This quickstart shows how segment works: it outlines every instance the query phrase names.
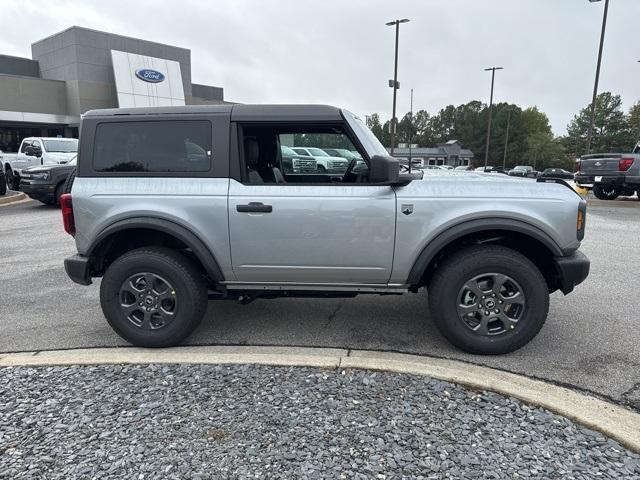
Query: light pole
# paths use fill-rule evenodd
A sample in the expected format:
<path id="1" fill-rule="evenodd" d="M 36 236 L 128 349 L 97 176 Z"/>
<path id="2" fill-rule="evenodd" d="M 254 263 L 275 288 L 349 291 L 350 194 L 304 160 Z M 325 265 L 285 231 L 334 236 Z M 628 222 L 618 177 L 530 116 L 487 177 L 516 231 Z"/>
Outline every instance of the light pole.
<path id="1" fill-rule="evenodd" d="M 605 0 L 599 48 L 596 71 L 591 107 L 589 127 L 587 137 L 587 144 L 586 153 L 589 154 L 591 150 L 591 146 L 596 103 L 600 70 L 606 26 L 607 16 L 608 12 L 609 0 Z M 588 0 L 592 3 L 598 2 L 602 0 Z"/>
<path id="2" fill-rule="evenodd" d="M 503 171 L 506 167 L 507 151 L 508 145 L 509 133 L 510 125 L 511 109 L 508 110 L 507 126 L 506 130 L 505 143 L 503 159 Z"/>
<path id="3" fill-rule="evenodd" d="M 497 67 L 493 66 L 495 67 L 486 68 L 485 71 L 492 71 L 491 90 L 490 97 L 489 114 L 487 130 L 487 135 L 485 153 L 484 163 L 485 171 L 487 166 L 488 162 L 489 149 L 492 117 L 492 108 L 494 85 L 495 71 L 503 69 L 503 67 Z"/>
<path id="4" fill-rule="evenodd" d="M 410 99 L 410 113 L 411 123 L 409 131 L 409 173 L 413 172 L 412 171 L 412 143 L 413 127 L 414 123 L 413 118 L 413 88 L 411 88 Z"/>
<path id="5" fill-rule="evenodd" d="M 390 26 L 395 25 L 395 52 L 394 73 L 394 77 L 392 81 L 389 81 L 389 86 L 393 88 L 393 104 L 391 124 L 391 139 L 390 154 L 393 155 L 394 151 L 396 127 L 397 122 L 396 119 L 396 101 L 397 89 L 399 88 L 399 84 L 397 80 L 398 57 L 399 27 L 400 23 L 404 23 L 409 22 L 409 19 L 398 19 L 386 23 L 385 25 Z"/>

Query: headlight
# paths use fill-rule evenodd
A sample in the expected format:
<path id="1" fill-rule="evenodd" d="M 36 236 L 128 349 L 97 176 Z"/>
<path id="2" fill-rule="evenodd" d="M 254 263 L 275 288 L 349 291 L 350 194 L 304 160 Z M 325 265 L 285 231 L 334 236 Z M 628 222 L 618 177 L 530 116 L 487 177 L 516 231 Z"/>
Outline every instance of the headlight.
<path id="1" fill-rule="evenodd" d="M 33 173 L 31 176 L 32 179 L 39 180 L 47 180 L 49 177 L 49 172 L 43 172 L 39 173 Z"/>

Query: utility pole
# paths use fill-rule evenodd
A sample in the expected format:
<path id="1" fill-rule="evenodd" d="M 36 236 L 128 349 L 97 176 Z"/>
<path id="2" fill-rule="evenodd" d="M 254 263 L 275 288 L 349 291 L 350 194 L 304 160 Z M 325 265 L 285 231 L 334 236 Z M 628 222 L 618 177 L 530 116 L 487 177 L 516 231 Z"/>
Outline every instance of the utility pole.
<path id="1" fill-rule="evenodd" d="M 506 130 L 505 143 L 503 159 L 503 171 L 506 167 L 507 152 L 508 146 L 509 133 L 510 125 L 511 109 L 508 110 L 507 126 Z"/>
<path id="2" fill-rule="evenodd" d="M 391 131 L 391 137 L 390 154 L 393 156 L 395 144 L 395 137 L 397 124 L 396 113 L 396 103 L 397 89 L 399 88 L 399 84 L 397 80 L 398 59 L 399 27 L 400 23 L 404 23 L 409 22 L 409 19 L 404 19 L 396 20 L 388 22 L 384 25 L 391 26 L 395 25 L 395 49 L 394 72 L 394 79 L 389 81 L 389 86 L 393 88 L 393 99 L 392 118 L 390 123 Z"/>
<path id="3" fill-rule="evenodd" d="M 413 88 L 411 88 L 410 101 L 410 113 L 411 123 L 409 133 L 409 173 L 413 172 L 412 171 L 412 139 L 413 131 L 412 133 L 414 123 L 413 114 Z"/>
<path id="4" fill-rule="evenodd" d="M 485 171 L 488 163 L 489 148 L 490 144 L 490 139 L 492 116 L 492 108 L 494 87 L 495 71 L 503 69 L 503 67 L 497 67 L 493 66 L 495 67 L 486 68 L 485 71 L 492 71 L 491 90 L 490 96 L 489 113 L 486 144 L 485 153 L 484 163 Z"/>
<path id="5" fill-rule="evenodd" d="M 590 117 L 589 130 L 588 128 L 586 152 L 588 155 L 591 150 L 592 136 L 595 117 L 595 113 L 597 94 L 603 48 L 608 10 L 609 0 L 605 0 L 605 4 L 604 9 L 598 55 L 595 79 L 592 99 Z M 601 1 L 602 0 L 588 0 L 593 3 Z"/>

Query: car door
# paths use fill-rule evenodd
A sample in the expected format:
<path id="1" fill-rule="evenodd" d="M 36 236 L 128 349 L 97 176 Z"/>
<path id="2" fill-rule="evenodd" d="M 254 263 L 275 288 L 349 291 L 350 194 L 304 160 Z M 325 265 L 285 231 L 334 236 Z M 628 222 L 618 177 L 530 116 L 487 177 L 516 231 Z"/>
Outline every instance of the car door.
<path id="1" fill-rule="evenodd" d="M 21 171 L 29 167 L 28 160 L 29 158 L 26 154 L 26 148 L 32 146 L 31 140 L 24 140 L 21 144 L 20 149 L 13 162 L 13 169 Z"/>
<path id="2" fill-rule="evenodd" d="M 311 174 L 299 177 L 310 181 L 305 183 L 296 182 L 295 175 L 288 175 L 286 183 L 257 182 L 231 180 L 229 191 L 229 221 L 232 268 L 237 280 L 243 282 L 271 282 L 305 284 L 387 284 L 391 274 L 395 234 L 396 208 L 395 192 L 391 186 L 371 185 L 364 183 L 348 184 L 327 182 L 328 175 L 319 175 L 316 183 Z"/>

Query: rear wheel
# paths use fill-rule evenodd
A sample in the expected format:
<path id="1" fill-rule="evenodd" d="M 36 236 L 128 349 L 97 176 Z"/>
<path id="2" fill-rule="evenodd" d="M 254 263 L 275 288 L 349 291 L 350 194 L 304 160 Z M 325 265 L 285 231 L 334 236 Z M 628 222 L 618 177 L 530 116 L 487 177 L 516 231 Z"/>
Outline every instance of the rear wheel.
<path id="1" fill-rule="evenodd" d="M 603 200 L 612 200 L 616 199 L 619 195 L 619 190 L 613 185 L 607 185 L 597 184 L 593 186 L 593 192 L 596 198 Z"/>
<path id="2" fill-rule="evenodd" d="M 199 324 L 205 312 L 208 302 L 207 289 L 203 277 L 194 263 L 184 255 L 171 249 L 156 247 L 146 247 L 131 251 L 118 258 L 108 267 L 101 284 L 100 294 L 102 310 L 108 322 L 121 337 L 135 345 L 145 347 L 166 347 L 178 344 L 190 334 Z"/>
<path id="3" fill-rule="evenodd" d="M 430 285 L 428 295 L 430 308 L 434 322 L 443 335 L 455 346 L 470 353 L 481 354 L 503 354 L 519 349 L 536 336 L 546 320 L 549 304 L 549 294 L 546 282 L 538 268 L 527 258 L 512 249 L 495 245 L 486 245 L 467 248 L 451 256 L 436 270 Z"/>
<path id="4" fill-rule="evenodd" d="M 1 196 L 6 194 L 7 190 L 6 177 L 4 176 L 6 175 L 0 174 L 0 197 Z M 0 166 L 0 170 L 1 169 L 1 166 Z M 0 171 L 0 172 L 1 173 L 1 170 Z"/>

